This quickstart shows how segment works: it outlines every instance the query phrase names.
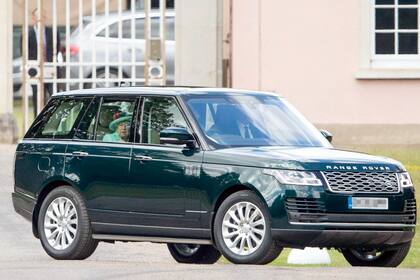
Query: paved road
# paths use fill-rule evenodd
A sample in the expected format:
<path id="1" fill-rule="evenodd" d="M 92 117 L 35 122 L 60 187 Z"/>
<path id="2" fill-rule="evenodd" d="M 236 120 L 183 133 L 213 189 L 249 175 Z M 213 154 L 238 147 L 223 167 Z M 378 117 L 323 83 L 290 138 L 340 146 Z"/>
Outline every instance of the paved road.
<path id="1" fill-rule="evenodd" d="M 164 245 L 144 243 L 132 243 L 100 244 L 94 254 L 88 259 L 84 261 L 56 261 L 52 259 L 43 251 L 39 241 L 32 236 L 30 224 L 13 212 L 10 196 L 13 183 L 12 176 L 13 146 L 0 146 L 0 279 L 45 279 L 49 277 L 56 279 L 176 279 L 267 279 L 338 279 L 396 279 L 400 280 L 411 279 L 420 279 L 420 270 L 400 269 L 346 268 L 297 268 L 268 266 L 237 266 L 228 264 L 204 265 L 181 265 L 172 260 Z"/>

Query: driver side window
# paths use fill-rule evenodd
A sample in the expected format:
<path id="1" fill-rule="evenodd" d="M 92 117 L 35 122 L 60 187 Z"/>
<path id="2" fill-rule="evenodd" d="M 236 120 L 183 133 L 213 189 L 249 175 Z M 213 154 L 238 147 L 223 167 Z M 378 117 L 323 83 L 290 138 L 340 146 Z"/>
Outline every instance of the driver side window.
<path id="1" fill-rule="evenodd" d="M 141 143 L 150 144 L 160 145 L 160 132 L 167 128 L 175 127 L 179 127 L 188 128 L 187 123 L 180 110 L 174 98 L 168 97 L 145 97 L 143 105 L 142 132 L 141 137 Z"/>

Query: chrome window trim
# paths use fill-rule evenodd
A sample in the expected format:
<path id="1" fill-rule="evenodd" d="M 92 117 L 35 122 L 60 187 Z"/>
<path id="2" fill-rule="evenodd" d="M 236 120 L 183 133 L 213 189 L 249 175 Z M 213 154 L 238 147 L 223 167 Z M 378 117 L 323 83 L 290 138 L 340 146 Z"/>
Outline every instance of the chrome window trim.
<path id="1" fill-rule="evenodd" d="M 24 139 L 20 141 L 20 143 L 25 144 L 49 144 L 70 145 L 80 145 L 97 146 L 101 146 L 108 145 L 119 148 L 132 148 L 133 143 L 111 142 L 107 142 L 91 140 L 44 140 L 28 139 Z"/>

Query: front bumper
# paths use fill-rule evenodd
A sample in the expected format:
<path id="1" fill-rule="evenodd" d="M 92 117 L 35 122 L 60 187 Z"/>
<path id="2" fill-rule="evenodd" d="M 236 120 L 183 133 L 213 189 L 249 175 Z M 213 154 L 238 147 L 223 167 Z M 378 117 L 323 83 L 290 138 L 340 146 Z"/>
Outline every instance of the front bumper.
<path id="1" fill-rule="evenodd" d="M 296 230 L 272 229 L 273 238 L 282 244 L 282 246 L 299 248 L 308 247 L 346 248 L 357 247 L 391 247 L 399 244 L 406 243 L 412 240 L 415 234 L 415 229 L 413 228 L 409 230 L 349 230 L 344 229 L 336 230 Z"/>
<path id="2" fill-rule="evenodd" d="M 285 246 L 298 248 L 307 247 L 327 247 L 336 248 L 369 247 L 377 248 L 382 247 L 388 247 L 411 241 L 415 235 L 416 225 L 416 204 L 413 188 L 406 188 L 401 193 L 389 195 L 379 194 L 355 194 L 351 196 L 374 197 L 387 197 L 389 201 L 389 210 L 369 210 L 349 209 L 348 204 L 349 195 L 329 192 L 322 187 L 299 187 L 287 186 L 278 188 L 279 192 L 269 207 L 273 219 L 272 226 L 273 237 Z"/>
<path id="3" fill-rule="evenodd" d="M 32 217 L 36 203 L 35 199 L 27 195 L 17 192 L 13 192 L 12 195 L 12 200 L 15 211 L 29 221 L 32 222 Z"/>

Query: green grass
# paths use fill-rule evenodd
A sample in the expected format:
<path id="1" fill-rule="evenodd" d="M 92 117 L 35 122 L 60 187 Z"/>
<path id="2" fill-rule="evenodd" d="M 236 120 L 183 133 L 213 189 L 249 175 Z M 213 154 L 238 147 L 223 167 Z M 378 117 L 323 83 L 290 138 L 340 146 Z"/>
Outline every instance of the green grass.
<path id="1" fill-rule="evenodd" d="M 371 154 L 385 156 L 393 158 L 403 163 L 409 171 L 414 183 L 414 185 L 420 187 L 420 145 L 418 146 L 391 146 L 393 147 L 381 146 L 369 147 L 369 146 L 347 147 L 350 149 L 368 153 Z M 420 268 L 420 236 L 417 234 L 413 240 L 411 249 L 408 255 L 400 267 L 413 268 Z M 337 266 L 341 267 L 349 265 L 344 258 L 341 253 L 336 250 L 328 250 L 331 258 L 331 264 L 327 266 Z M 286 266 L 300 266 L 298 265 L 291 265 L 287 264 L 287 259 L 290 249 L 284 249 L 280 256 L 272 263 L 273 265 Z M 420 201 L 420 192 L 416 191 L 416 197 L 417 201 Z M 420 229 L 419 221 L 416 227 L 418 233 Z M 317 266 L 326 266 L 324 265 L 314 265 Z"/>

